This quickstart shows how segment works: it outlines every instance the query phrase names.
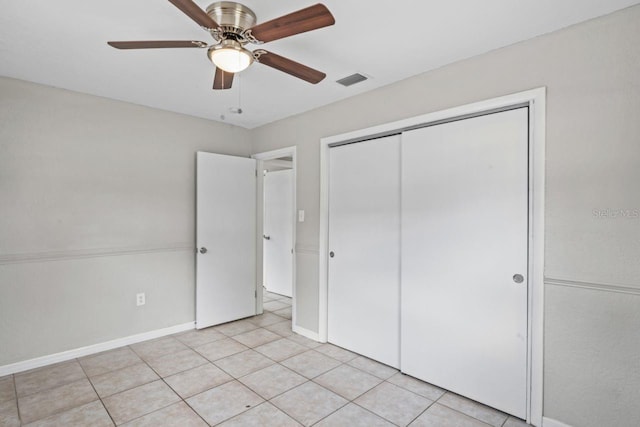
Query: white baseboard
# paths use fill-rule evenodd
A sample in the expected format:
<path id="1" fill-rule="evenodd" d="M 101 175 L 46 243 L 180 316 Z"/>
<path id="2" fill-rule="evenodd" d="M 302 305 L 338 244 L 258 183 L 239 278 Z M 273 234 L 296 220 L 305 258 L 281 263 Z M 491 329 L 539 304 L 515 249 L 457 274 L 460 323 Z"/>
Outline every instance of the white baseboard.
<path id="1" fill-rule="evenodd" d="M 543 420 L 542 427 L 573 427 L 569 425 L 553 419 L 545 417 L 543 417 Z"/>
<path id="2" fill-rule="evenodd" d="M 48 365 L 73 359 L 97 353 L 132 344 L 172 334 L 190 330 L 195 328 L 195 322 L 189 322 L 183 324 L 133 335 L 105 342 L 40 357 L 10 364 L 2 366 L 0 366 L 0 377 Z"/>
<path id="3" fill-rule="evenodd" d="M 317 332 L 311 331 L 296 325 L 292 325 L 292 331 L 307 338 L 308 338 L 317 342 L 322 342 L 319 338 L 319 334 Z"/>

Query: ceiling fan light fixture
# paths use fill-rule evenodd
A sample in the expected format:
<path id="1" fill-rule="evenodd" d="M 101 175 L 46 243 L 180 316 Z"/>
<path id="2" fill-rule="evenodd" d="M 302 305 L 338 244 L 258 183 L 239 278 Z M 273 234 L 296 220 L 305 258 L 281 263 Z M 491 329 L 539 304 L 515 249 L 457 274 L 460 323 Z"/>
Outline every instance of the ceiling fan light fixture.
<path id="1" fill-rule="evenodd" d="M 219 44 L 211 47 L 208 51 L 209 58 L 215 66 L 229 73 L 236 73 L 244 70 L 250 66 L 254 59 L 253 54 L 242 46 L 238 41 L 232 40 L 224 40 Z"/>

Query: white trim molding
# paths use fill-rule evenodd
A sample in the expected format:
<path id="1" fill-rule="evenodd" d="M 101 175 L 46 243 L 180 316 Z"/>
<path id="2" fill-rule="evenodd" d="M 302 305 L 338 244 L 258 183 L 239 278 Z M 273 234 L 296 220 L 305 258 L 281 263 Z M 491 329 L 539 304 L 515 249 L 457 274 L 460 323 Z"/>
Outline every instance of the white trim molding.
<path id="1" fill-rule="evenodd" d="M 553 419 L 545 417 L 543 417 L 542 427 L 573 427 L 569 425 Z"/>
<path id="2" fill-rule="evenodd" d="M 0 377 L 36 368 L 85 356 L 148 340 L 194 329 L 195 327 L 195 321 L 133 335 L 83 347 L 27 360 L 6 365 L 0 367 Z"/>
<path id="3" fill-rule="evenodd" d="M 123 247 L 84 249 L 76 249 L 61 251 L 54 251 L 10 254 L 0 254 L 0 265 L 22 263 L 27 263 L 51 261 L 80 259 L 113 256 L 119 256 L 149 254 L 167 252 L 174 252 L 195 251 L 195 244 L 185 243 L 172 243 L 167 245 L 157 246 Z"/>
<path id="4" fill-rule="evenodd" d="M 563 279 L 546 277 L 545 280 L 545 284 L 549 285 L 574 288 L 602 291 L 602 292 L 619 293 L 635 295 L 640 295 L 640 288 L 626 285 L 615 284 L 610 284 Z"/>
<path id="5" fill-rule="evenodd" d="M 320 211 L 319 252 L 319 341 L 326 342 L 328 309 L 327 302 L 328 274 L 329 151 L 331 146 L 362 141 L 388 135 L 400 133 L 407 130 L 519 107 L 529 107 L 529 171 L 529 255 L 528 336 L 527 421 L 531 424 L 542 427 L 543 383 L 543 325 L 544 303 L 544 202 L 545 176 L 546 88 L 543 87 L 427 114 L 338 135 L 322 138 L 320 143 Z"/>
<path id="6" fill-rule="evenodd" d="M 258 153 L 251 155 L 251 158 L 258 160 L 273 160 L 278 159 L 284 157 L 294 156 L 296 151 L 296 146 L 290 146 L 292 147 L 287 147 L 265 152 Z"/>

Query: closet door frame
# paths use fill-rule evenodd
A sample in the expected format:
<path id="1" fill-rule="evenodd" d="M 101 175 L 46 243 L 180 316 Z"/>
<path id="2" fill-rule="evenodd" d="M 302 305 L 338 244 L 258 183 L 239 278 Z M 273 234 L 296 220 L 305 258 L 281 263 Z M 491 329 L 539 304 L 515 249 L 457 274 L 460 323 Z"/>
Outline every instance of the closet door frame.
<path id="1" fill-rule="evenodd" d="M 546 87 L 531 90 L 478 102 L 338 135 L 322 138 L 320 142 L 320 218 L 319 241 L 319 339 L 323 342 L 327 341 L 328 328 L 327 324 L 328 308 L 328 281 L 329 161 L 329 151 L 330 147 L 396 134 L 413 129 L 444 123 L 494 112 L 527 106 L 529 110 L 529 248 L 528 330 L 527 379 L 527 422 L 537 426 L 542 426 L 543 382 L 543 325 L 544 303 L 544 225 L 545 147 Z"/>

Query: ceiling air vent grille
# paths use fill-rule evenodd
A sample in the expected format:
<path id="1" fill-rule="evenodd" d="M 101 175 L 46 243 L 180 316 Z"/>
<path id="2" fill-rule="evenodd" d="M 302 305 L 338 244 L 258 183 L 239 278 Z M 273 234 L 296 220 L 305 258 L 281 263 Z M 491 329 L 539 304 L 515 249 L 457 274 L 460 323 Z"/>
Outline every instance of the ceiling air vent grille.
<path id="1" fill-rule="evenodd" d="M 336 82 L 346 87 L 365 81 L 369 78 L 361 74 L 357 73 L 356 73 L 349 76 L 343 78 L 339 80 Z"/>

